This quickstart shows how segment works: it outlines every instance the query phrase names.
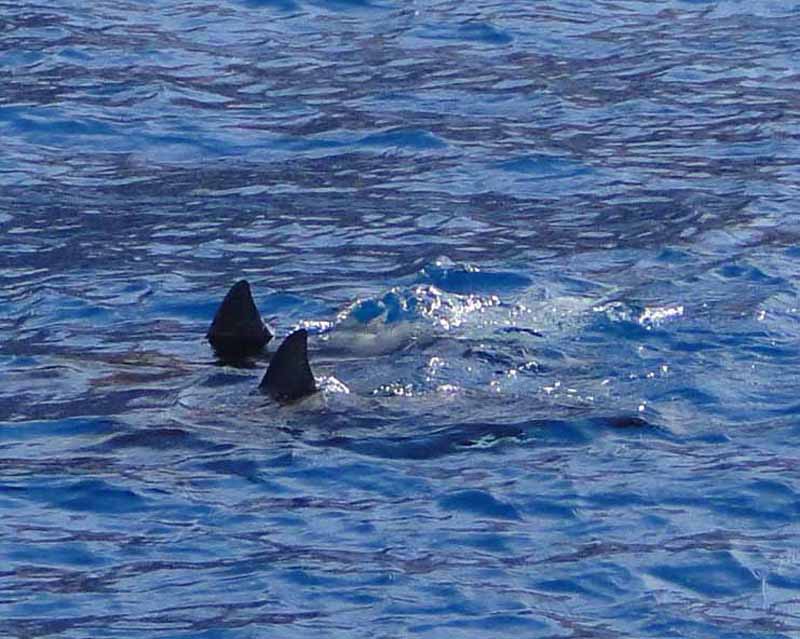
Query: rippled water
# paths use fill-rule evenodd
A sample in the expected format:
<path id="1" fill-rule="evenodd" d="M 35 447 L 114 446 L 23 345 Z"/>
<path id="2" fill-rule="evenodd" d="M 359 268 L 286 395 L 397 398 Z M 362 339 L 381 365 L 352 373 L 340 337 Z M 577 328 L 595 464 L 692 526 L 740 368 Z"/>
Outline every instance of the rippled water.
<path id="1" fill-rule="evenodd" d="M 800 4 L 768 1 L 424 2 L 249 0 L 238 2 L 23 2 L 0 2 L 0 634 L 11 637 L 229 638 L 274 637 L 800 637 L 799 337 Z M 312 332 L 311 363 L 325 391 L 296 406 L 278 407 L 255 390 L 269 356 L 240 369 L 218 363 L 202 338 L 227 287 L 245 276 L 278 340 L 302 324 Z"/>

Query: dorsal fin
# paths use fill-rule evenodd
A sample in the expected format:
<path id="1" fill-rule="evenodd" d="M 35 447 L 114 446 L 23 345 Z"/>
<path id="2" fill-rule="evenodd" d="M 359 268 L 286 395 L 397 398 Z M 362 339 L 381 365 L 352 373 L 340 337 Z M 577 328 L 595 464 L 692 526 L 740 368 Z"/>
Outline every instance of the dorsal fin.
<path id="1" fill-rule="evenodd" d="M 308 361 L 307 348 L 307 330 L 299 329 L 291 334 L 285 339 L 271 359 L 269 366 L 260 384 L 260 388 L 265 391 L 274 399 L 279 402 L 289 402 L 299 399 L 316 391 L 316 383 Z"/>
<path id="2" fill-rule="evenodd" d="M 263 348 L 273 336 L 265 325 L 253 300 L 249 283 L 245 280 L 239 280 L 227 293 L 215 315 L 206 337 L 220 356 L 239 357 L 254 353 Z"/>

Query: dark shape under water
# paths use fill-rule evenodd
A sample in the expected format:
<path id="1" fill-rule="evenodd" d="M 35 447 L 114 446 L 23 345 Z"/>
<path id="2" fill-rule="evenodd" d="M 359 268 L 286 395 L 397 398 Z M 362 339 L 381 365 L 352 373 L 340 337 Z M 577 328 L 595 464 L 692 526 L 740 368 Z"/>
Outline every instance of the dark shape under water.
<path id="1" fill-rule="evenodd" d="M 315 380 L 309 364 L 307 350 L 307 330 L 299 329 L 291 334 L 285 339 L 271 359 L 269 366 L 261 382 L 259 387 L 277 401 L 283 403 L 295 401 L 313 393 L 317 390 Z"/>
<path id="2" fill-rule="evenodd" d="M 243 358 L 257 353 L 271 340 L 272 334 L 265 325 L 253 300 L 249 284 L 246 280 L 240 280 L 229 290 L 217 311 L 206 336 L 218 356 L 230 359 Z"/>

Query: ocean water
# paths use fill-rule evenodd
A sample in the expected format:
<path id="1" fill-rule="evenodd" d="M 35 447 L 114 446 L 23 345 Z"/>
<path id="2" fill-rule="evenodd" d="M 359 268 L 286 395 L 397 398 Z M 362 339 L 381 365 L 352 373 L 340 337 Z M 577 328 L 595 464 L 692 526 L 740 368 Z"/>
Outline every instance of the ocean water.
<path id="1" fill-rule="evenodd" d="M 413 0 L 19 1 L 0 6 L 0 637 L 144 639 L 565 637 L 800 638 L 800 215 L 800 3 L 768 0 L 429 1 Z M 276 337 L 265 355 L 237 368 L 217 361 L 203 336 L 228 286 L 245 277 Z M 279 407 L 256 390 L 276 343 L 300 325 L 310 329 L 311 362 L 323 391 L 296 405 Z"/>

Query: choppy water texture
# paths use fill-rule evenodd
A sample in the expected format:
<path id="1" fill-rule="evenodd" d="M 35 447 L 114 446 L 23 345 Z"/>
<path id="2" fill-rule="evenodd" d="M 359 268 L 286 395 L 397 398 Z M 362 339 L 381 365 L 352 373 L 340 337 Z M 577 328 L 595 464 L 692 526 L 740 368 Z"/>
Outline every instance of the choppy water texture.
<path id="1" fill-rule="evenodd" d="M 800 4 L 782 1 L 408 2 L 265 0 L 203 2 L 23 2 L 0 2 L 0 629 L 2 637 L 236 638 L 277 637 L 800 637 L 799 319 Z M 251 281 L 260 309 L 280 339 L 298 325 L 310 328 L 312 363 L 325 391 L 299 405 L 280 408 L 255 391 L 269 356 L 240 369 L 217 363 L 202 337 L 226 288 L 243 276 Z"/>

